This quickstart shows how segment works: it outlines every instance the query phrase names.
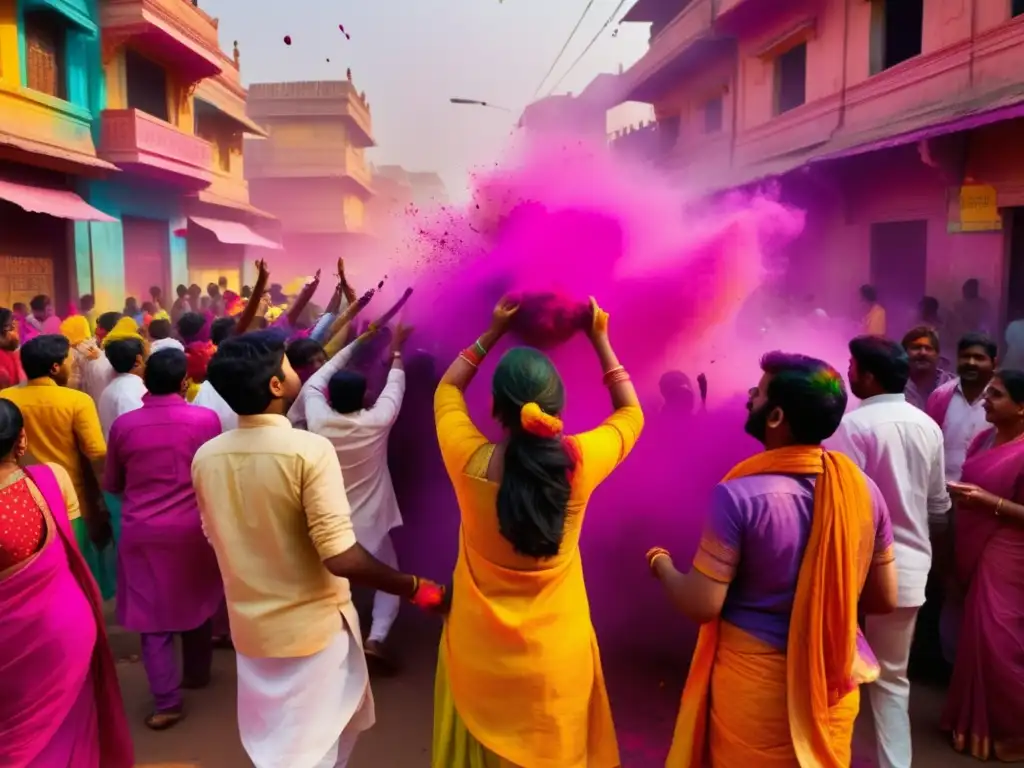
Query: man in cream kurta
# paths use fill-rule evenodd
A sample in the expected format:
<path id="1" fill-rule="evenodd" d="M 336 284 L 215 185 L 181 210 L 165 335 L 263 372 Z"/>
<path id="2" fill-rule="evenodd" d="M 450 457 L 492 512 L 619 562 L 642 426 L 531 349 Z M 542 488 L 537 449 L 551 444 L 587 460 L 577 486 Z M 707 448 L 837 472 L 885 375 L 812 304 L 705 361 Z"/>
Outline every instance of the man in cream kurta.
<path id="1" fill-rule="evenodd" d="M 208 441 L 196 454 L 191 470 L 206 533 L 215 551 L 223 578 L 238 669 L 238 720 L 243 745 L 256 768 L 340 768 L 347 765 L 358 734 L 374 724 L 374 709 L 365 657 L 362 653 L 358 617 L 352 604 L 348 581 L 331 575 L 323 563 L 356 545 L 345 488 L 333 445 L 324 437 L 294 429 L 284 415 L 239 416 L 239 428 Z"/>

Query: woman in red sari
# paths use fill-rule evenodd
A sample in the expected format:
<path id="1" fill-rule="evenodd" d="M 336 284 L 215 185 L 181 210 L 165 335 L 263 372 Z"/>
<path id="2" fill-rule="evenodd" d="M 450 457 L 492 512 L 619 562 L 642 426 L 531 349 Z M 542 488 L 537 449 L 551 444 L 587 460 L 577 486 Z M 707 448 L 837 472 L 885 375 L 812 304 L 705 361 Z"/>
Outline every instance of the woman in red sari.
<path id="1" fill-rule="evenodd" d="M 78 501 L 69 475 L 61 466 L 42 464 L 22 469 L 18 465 L 28 449 L 21 411 L 9 400 L 0 400 L 0 573 L 0 766 L 7 768 L 132 768 L 133 750 L 114 665 L 106 635 L 100 594 L 71 532 L 68 513 L 77 514 Z"/>
<path id="2" fill-rule="evenodd" d="M 954 748 L 983 760 L 994 759 L 1006 762 L 1024 762 L 1024 557 L 1024 370 L 1002 370 L 995 375 L 985 393 L 984 408 L 992 428 L 978 436 L 969 449 L 960 483 L 949 483 L 955 502 L 955 557 L 957 582 L 963 593 L 964 611 L 953 676 L 943 717 L 943 727 L 952 732 Z"/>

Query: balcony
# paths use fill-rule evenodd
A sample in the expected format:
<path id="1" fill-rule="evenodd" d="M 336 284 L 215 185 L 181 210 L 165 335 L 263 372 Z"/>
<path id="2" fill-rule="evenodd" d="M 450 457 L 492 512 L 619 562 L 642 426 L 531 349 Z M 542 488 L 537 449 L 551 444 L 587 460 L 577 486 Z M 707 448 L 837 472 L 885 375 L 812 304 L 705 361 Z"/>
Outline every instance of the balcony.
<path id="1" fill-rule="evenodd" d="M 703 42 L 716 42 L 713 27 L 715 0 L 693 0 L 652 39 L 648 51 L 623 75 L 629 85 L 630 100 L 650 101 L 671 84 L 690 66 L 705 54 Z"/>
<path id="2" fill-rule="evenodd" d="M 224 64 L 218 42 L 217 21 L 188 0 L 104 0 L 100 12 L 104 61 L 109 61 L 116 50 L 128 42 L 141 51 L 159 60 L 188 83 L 194 83 L 222 72 Z"/>
<path id="3" fill-rule="evenodd" d="M 201 120 L 205 114 L 212 112 L 217 113 L 233 121 L 237 130 L 243 133 L 262 137 L 266 137 L 266 131 L 247 116 L 246 111 L 247 92 L 241 82 L 238 59 L 232 60 L 222 53 L 218 52 L 223 68 L 219 74 L 201 81 L 194 92 L 196 120 Z"/>
<path id="4" fill-rule="evenodd" d="M 101 116 L 100 157 L 125 170 L 186 189 L 201 189 L 210 185 L 214 175 L 212 170 L 213 150 L 207 141 L 183 132 L 163 121 L 135 109 L 104 110 Z"/>
<path id="5" fill-rule="evenodd" d="M 249 90 L 247 106 L 249 117 L 261 125 L 272 125 L 276 121 L 293 122 L 297 119 L 339 120 L 345 123 L 354 146 L 365 148 L 376 146 L 372 134 L 372 122 L 369 104 L 365 96 L 357 91 L 351 79 L 342 81 L 317 81 L 270 83 L 253 83 Z"/>
<path id="6" fill-rule="evenodd" d="M 368 197 L 373 194 L 372 178 L 365 161 L 357 155 L 356 151 L 349 147 L 312 149 L 278 146 L 272 140 L 248 140 L 245 144 L 244 159 L 247 179 L 261 179 L 312 178 L 345 178 L 357 186 L 361 196 Z"/>
<path id="7" fill-rule="evenodd" d="M 114 166 L 98 157 L 91 132 L 91 117 L 88 112 L 65 101 L 17 85 L 0 87 L 0 148 L 9 159 L 26 159 L 33 164 L 71 173 L 103 173 L 116 170 Z"/>

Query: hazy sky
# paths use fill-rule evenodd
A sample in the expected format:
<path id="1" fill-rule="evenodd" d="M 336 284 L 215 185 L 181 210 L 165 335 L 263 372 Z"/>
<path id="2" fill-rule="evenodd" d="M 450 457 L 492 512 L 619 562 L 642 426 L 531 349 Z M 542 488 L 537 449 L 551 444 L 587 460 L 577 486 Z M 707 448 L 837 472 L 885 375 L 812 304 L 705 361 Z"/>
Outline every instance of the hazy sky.
<path id="1" fill-rule="evenodd" d="M 351 66 L 356 87 L 367 92 L 378 147 L 370 156 L 373 162 L 401 164 L 410 170 L 439 170 L 450 187 L 460 186 L 468 168 L 491 163 L 582 12 L 587 0 L 297 0 L 272 2 L 245 0 L 199 0 L 202 8 L 220 19 L 220 44 L 229 53 L 234 39 L 239 42 L 244 83 L 267 81 L 340 79 Z M 648 24 L 626 23 L 613 38 L 613 22 L 558 90 L 580 92 L 598 72 L 615 72 L 620 64 L 628 67 L 647 49 Z M 619 0 L 595 0 L 590 14 L 541 94 L 545 96 L 618 5 Z M 480 99 L 509 108 L 511 113 L 491 109 L 450 105 L 449 97 Z M 620 18 L 635 0 L 628 0 L 615 18 Z M 352 38 L 347 41 L 337 25 L 343 24 Z M 283 43 L 285 34 L 293 39 L 290 47 Z"/>

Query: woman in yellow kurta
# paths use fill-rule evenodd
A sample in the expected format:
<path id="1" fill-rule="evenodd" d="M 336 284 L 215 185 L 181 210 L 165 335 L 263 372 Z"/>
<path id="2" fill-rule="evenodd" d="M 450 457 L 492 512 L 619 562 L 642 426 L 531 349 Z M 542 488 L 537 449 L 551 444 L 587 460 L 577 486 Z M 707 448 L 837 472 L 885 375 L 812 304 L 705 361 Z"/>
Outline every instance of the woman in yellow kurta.
<path id="1" fill-rule="evenodd" d="M 435 417 L 441 452 L 461 509 L 460 552 L 454 575 L 452 607 L 442 636 L 436 681 L 433 768 L 615 768 L 621 764 L 586 592 L 579 549 L 581 527 L 589 496 L 629 453 L 643 428 L 643 416 L 635 392 L 607 337 L 607 315 L 594 304 L 590 335 L 610 392 L 614 413 L 594 430 L 571 437 L 563 437 L 560 416 L 565 401 L 564 387 L 555 367 L 543 353 L 526 347 L 513 348 L 500 360 L 492 382 L 493 412 L 506 431 L 504 441 L 490 444 L 471 422 L 463 395 L 483 357 L 504 333 L 516 308 L 505 301 L 496 308 L 491 329 L 458 357 L 445 374 L 435 396 Z"/>

